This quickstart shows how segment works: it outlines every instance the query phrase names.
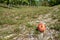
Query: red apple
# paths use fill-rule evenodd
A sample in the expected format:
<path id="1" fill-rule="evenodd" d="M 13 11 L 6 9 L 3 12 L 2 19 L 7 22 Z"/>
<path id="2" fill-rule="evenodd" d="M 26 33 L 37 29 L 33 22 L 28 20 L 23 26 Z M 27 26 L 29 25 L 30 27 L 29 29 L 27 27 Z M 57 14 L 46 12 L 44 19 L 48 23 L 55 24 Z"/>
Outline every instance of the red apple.
<path id="1" fill-rule="evenodd" d="M 41 23 L 39 24 L 38 25 L 38 29 L 40 32 L 44 32 L 46 29 L 46 28 L 45 24 Z"/>

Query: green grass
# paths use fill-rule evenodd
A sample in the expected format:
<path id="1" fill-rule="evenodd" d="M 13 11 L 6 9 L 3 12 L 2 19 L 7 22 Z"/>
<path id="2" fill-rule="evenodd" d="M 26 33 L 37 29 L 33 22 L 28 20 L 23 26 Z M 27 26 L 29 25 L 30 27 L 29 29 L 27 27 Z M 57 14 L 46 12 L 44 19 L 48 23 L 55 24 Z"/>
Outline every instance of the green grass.
<path id="1" fill-rule="evenodd" d="M 0 31 L 0 35 L 4 36 L 15 33 L 18 35 L 23 30 L 23 27 L 22 30 L 19 28 L 20 27 L 20 25 L 24 25 L 21 27 L 26 26 L 27 28 L 26 30 L 28 30 L 30 28 L 32 30 L 29 31 L 34 30 L 35 34 L 38 34 L 38 31 L 36 30 L 36 25 L 33 25 L 33 24 L 32 25 L 27 22 L 29 22 L 37 19 L 39 15 L 43 15 L 48 13 L 51 12 L 54 9 L 54 7 L 43 7 L 43 6 L 40 6 L 40 7 L 33 7 L 33 6 L 32 7 L 19 7 L 19 8 L 11 8 L 10 10 L 9 8 L 3 8 L 3 7 L 0 7 L 0 29 L 2 29 L 2 31 Z M 51 16 L 54 21 L 54 19 L 58 19 L 58 22 L 60 22 L 60 11 L 57 12 L 55 13 L 55 12 L 52 12 L 52 16 Z M 59 27 L 54 27 L 55 30 L 57 28 L 59 30 L 60 29 L 60 26 Z M 7 29 L 3 30 L 3 28 L 7 28 Z M 58 6 L 57 8 L 60 8 L 60 6 Z M 56 17 L 54 16 L 53 15 L 55 15 L 56 14 Z M 9 40 L 11 39 L 12 40 L 12 38 L 8 39 Z M 57 25 L 57 24 L 54 24 Z M 60 10 L 60 9 L 59 9 Z M 8 28 L 7 28 L 8 27 Z M 4 39 L 3 40 L 4 40 Z"/>
<path id="2" fill-rule="evenodd" d="M 40 14 L 44 14 L 49 13 L 47 12 L 51 10 L 51 8 L 47 7 L 37 7 L 39 8 L 35 7 L 28 7 L 16 8 L 11 9 L 0 7 L 2 10 L 0 10 L 1 11 L 0 14 L 0 25 L 3 24 L 19 24 L 30 21 L 31 20 L 33 20 L 37 18 Z"/>

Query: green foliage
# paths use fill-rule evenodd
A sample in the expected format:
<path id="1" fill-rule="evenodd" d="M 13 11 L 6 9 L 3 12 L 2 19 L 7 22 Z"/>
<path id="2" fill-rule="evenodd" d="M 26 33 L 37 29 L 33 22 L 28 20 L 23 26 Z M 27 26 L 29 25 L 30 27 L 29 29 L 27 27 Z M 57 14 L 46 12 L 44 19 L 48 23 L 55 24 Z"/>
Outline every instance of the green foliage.
<path id="1" fill-rule="evenodd" d="M 40 5 L 41 0 L 1 0 L 0 3 L 4 3 L 8 5 L 8 4 L 19 5 L 37 5 L 35 6 Z"/>
<path id="2" fill-rule="evenodd" d="M 57 5 L 60 4 L 60 0 L 50 0 L 49 3 L 51 6 Z"/>
<path id="3" fill-rule="evenodd" d="M 60 4 L 60 0 L 0 0 L 0 3 L 3 3 L 9 5 L 9 4 L 16 5 L 30 5 L 33 6 L 31 5 L 37 6 L 42 5 L 47 6 L 45 5 L 50 6 L 52 6 Z"/>

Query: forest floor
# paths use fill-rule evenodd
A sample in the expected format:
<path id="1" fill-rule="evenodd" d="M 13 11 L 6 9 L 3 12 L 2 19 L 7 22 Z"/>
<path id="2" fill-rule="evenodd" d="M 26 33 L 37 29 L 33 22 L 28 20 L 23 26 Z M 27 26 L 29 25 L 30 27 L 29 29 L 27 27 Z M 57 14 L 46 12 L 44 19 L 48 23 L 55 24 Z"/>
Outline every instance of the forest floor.
<path id="1" fill-rule="evenodd" d="M 14 8 L 8 8 L 0 7 L 0 40 L 60 40 L 60 33 L 59 35 L 60 31 L 60 24 L 59 26 L 60 22 L 60 5 L 56 5 L 58 6 L 50 7 L 46 7 L 42 6 L 36 7 L 31 6 L 31 7 L 26 6 L 17 8 L 12 7 Z M 47 28 L 45 32 L 42 33 L 36 30 L 37 26 L 38 26 L 39 22 L 44 22 L 46 24 L 46 28 Z"/>

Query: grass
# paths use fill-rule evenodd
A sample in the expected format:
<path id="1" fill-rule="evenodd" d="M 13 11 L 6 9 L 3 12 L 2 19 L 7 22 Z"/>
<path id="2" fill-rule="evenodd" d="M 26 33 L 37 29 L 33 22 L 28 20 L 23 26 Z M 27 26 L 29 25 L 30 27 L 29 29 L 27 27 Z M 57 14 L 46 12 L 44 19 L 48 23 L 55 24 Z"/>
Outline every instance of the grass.
<path id="1" fill-rule="evenodd" d="M 54 28 L 52 28 L 58 31 L 60 31 L 60 14 L 60 9 L 58 9 L 59 11 L 55 12 L 54 11 L 51 17 L 53 20 L 58 19 L 58 21 L 53 24 Z M 60 8 L 59 6 L 56 7 Z"/>
<path id="2" fill-rule="evenodd" d="M 30 7 L 18 8 L 20 9 L 16 8 L 13 8 L 11 9 L 0 7 L 2 9 L 0 13 L 1 17 L 0 15 L 0 24 L 19 24 L 30 21 L 30 20 L 34 20 L 35 19 L 41 14 L 45 14 L 49 11 L 52 10 L 48 7 L 49 8 L 41 7 L 36 8 L 38 7 Z M 42 9 L 43 8 L 45 9 Z M 26 11 L 26 9 L 27 9 L 27 10 Z M 42 13 L 42 11 L 43 11 L 43 12 Z"/>
<path id="3" fill-rule="evenodd" d="M 34 7 L 32 6 L 32 7 L 19 7 L 19 8 L 11 8 L 10 10 L 9 8 L 0 7 L 0 29 L 2 29 L 0 33 L 1 36 L 4 36 L 15 33 L 18 35 L 23 30 L 23 26 L 26 26 L 27 28 L 26 30 L 28 30 L 30 28 L 30 31 L 33 30 L 35 31 L 35 34 L 38 34 L 38 31 L 36 30 L 36 25 L 31 25 L 31 24 L 29 24 L 28 22 L 32 21 L 37 19 L 39 15 L 43 15 L 46 14 L 52 11 L 54 9 L 53 7 L 43 7 L 43 6 L 40 6 L 40 7 Z M 52 19 L 54 20 L 54 19 L 58 19 L 59 22 L 60 22 L 60 11 L 57 12 L 55 13 L 54 11 L 51 17 L 52 17 Z M 19 28 L 20 27 L 20 25 L 24 25 L 22 26 L 22 30 Z M 59 30 L 60 26 L 59 27 L 56 27 L 54 29 L 57 28 Z M 7 29 L 3 30 L 3 28 L 7 28 Z M 55 16 L 53 16 L 54 15 L 56 14 L 56 17 Z M 8 39 L 9 40 L 11 39 L 12 40 L 12 38 Z M 60 8 L 59 5 L 58 8 Z M 57 25 L 57 24 L 54 24 Z M 58 14 L 57 14 L 58 13 Z M 33 28 L 33 29 L 32 29 Z M 2 40 L 2 39 L 1 39 Z M 4 40 L 4 39 L 3 39 Z"/>

